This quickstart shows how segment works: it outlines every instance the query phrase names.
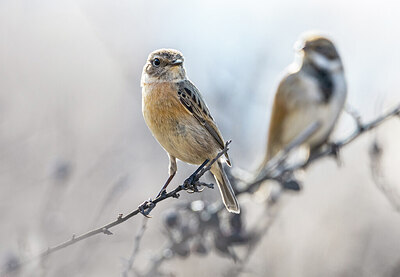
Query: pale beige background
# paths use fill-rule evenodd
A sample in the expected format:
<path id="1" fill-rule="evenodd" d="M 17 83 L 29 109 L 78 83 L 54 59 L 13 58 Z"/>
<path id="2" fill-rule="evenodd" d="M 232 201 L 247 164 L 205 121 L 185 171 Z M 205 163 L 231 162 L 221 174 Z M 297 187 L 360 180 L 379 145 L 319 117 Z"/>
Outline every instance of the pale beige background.
<path id="1" fill-rule="evenodd" d="M 167 157 L 145 126 L 141 113 L 140 74 L 148 53 L 160 47 L 178 48 L 185 54 L 187 72 L 203 94 L 226 139 L 233 139 L 231 154 L 235 165 L 251 171 L 262 158 L 272 96 L 282 71 L 293 59 L 292 45 L 301 32 L 313 29 L 322 30 L 334 39 L 343 58 L 349 86 L 349 101 L 367 121 L 399 101 L 398 81 L 400 72 L 400 9 L 397 1 L 294 1 L 240 1 L 90 0 L 72 1 L 50 0 L 0 0 L 0 263 L 14 256 L 26 257 L 114 218 L 119 213 L 126 213 L 157 192 L 167 176 Z M 372 137 L 367 135 L 342 151 L 344 166 L 338 168 L 332 160 L 325 160 L 309 169 L 304 176 L 304 189 L 300 194 L 286 196 L 281 214 L 250 260 L 246 276 L 389 276 L 395 264 L 400 261 L 400 215 L 394 211 L 372 182 L 369 170 L 368 147 Z M 99 236 L 54 254 L 41 269 L 33 265 L 19 276 L 120 276 L 123 267 L 122 259 L 130 256 L 134 237 L 142 219 L 136 218 L 112 230 L 115 236 Z M 204 258 L 195 256 L 166 263 L 163 269 L 181 276 L 220 276 L 234 264 L 229 260 L 212 254 Z M 400 121 L 396 120 L 379 129 L 378 135 L 385 144 L 385 172 L 391 185 L 399 185 L 400 139 Z M 173 204 L 172 200 L 163 203 L 153 212 L 137 263 L 139 271 L 145 269 L 151 256 L 162 248 L 165 239 L 161 231 L 161 211 Z M 340 137 L 352 130 L 349 119 L 343 116 L 335 136 Z M 180 163 L 175 185 L 192 171 L 193 167 Z M 218 199 L 217 191 L 207 191 L 201 196 L 209 200 Z M 251 209 L 261 210 L 261 205 L 252 205 Z"/>

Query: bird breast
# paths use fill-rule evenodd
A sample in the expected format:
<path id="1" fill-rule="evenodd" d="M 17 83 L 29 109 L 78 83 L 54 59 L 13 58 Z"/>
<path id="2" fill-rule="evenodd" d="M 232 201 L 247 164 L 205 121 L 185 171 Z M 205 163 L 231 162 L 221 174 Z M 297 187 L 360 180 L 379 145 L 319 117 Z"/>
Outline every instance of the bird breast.
<path id="1" fill-rule="evenodd" d="M 332 94 L 327 102 L 324 100 L 324 96 L 319 86 L 318 81 L 311 77 L 304 74 L 301 78 L 302 80 L 302 85 L 297 95 L 290 102 L 290 114 L 285 122 L 283 140 L 287 143 L 294 139 L 296 136 L 316 120 L 322 124 L 320 128 L 308 141 L 311 146 L 320 144 L 328 138 L 337 120 L 344 105 L 346 97 L 346 85 L 343 74 L 332 74 L 332 80 L 334 84 Z"/>
<path id="2" fill-rule="evenodd" d="M 215 141 L 211 135 L 198 121 L 194 116 L 187 111 L 179 101 L 177 94 L 177 88 L 175 83 L 167 83 L 144 84 L 142 91 L 142 110 L 145 121 L 153 135 L 165 150 L 173 156 L 185 162 L 193 164 L 200 164 L 216 155 L 219 149 Z"/>

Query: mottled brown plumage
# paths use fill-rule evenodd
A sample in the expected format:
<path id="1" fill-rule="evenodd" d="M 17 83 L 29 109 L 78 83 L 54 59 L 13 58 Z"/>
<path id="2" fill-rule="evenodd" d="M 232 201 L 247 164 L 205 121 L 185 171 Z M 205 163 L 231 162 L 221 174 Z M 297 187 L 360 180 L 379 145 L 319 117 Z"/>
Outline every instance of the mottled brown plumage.
<path id="1" fill-rule="evenodd" d="M 322 36 L 313 34 L 304 37 L 301 41 L 297 43 L 298 57 L 299 59 L 289 67 L 278 87 L 275 97 L 270 120 L 266 155 L 260 167 L 260 171 L 265 167 L 269 160 L 282 150 L 303 131 L 314 122 L 319 122 L 322 126 L 303 144 L 310 150 L 317 149 L 327 141 L 343 108 L 347 93 L 347 91 L 342 64 L 338 53 L 333 43 L 328 39 Z"/>
<path id="2" fill-rule="evenodd" d="M 188 163 L 197 165 L 201 164 L 206 160 L 212 160 L 224 146 L 224 141 L 220 132 L 198 90 L 191 81 L 187 79 L 185 70 L 183 66 L 183 57 L 181 53 L 175 50 L 167 49 L 160 49 L 150 54 L 142 75 L 142 109 L 144 118 L 153 135 L 169 155 L 170 164 L 169 169 L 170 177 L 165 186 L 166 187 L 177 171 L 176 158 Z M 225 205 L 229 212 L 239 213 L 240 209 L 232 188 L 228 179 L 225 174 L 220 160 L 212 165 L 211 172 L 215 177 Z M 230 165 L 229 155 L 226 155 L 226 162 Z"/>

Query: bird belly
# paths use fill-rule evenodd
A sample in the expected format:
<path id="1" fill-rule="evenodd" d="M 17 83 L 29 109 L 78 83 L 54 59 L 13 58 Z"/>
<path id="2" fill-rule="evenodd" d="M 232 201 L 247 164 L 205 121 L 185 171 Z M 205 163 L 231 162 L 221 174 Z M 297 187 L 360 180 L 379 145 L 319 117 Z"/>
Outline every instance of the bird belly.
<path id="1" fill-rule="evenodd" d="M 333 93 L 329 102 L 325 104 L 321 103 L 322 104 L 317 105 L 318 114 L 317 118 L 322 125 L 318 131 L 310 138 L 308 142 L 312 148 L 320 145 L 328 140 L 340 115 L 345 103 L 347 91 L 344 77 L 341 73 L 340 75 L 333 75 L 333 80 L 335 85 L 335 89 Z"/>
<path id="2" fill-rule="evenodd" d="M 201 164 L 207 159 L 211 159 L 217 154 L 219 149 L 215 140 L 211 135 L 182 105 L 177 98 L 169 97 L 161 98 L 143 94 L 143 114 L 146 122 L 153 135 L 163 148 L 171 155 L 185 162 L 193 164 Z"/>
<path id="3" fill-rule="evenodd" d="M 314 102 L 304 105 L 304 104 L 292 111 L 285 122 L 284 130 L 282 137 L 284 144 L 288 144 L 310 125 L 315 122 L 320 122 L 321 126 L 305 143 L 312 147 L 318 146 L 327 141 L 333 129 L 343 107 L 346 96 L 345 90 L 339 88 L 333 93 L 332 97 L 328 103 L 319 102 L 319 103 Z"/>

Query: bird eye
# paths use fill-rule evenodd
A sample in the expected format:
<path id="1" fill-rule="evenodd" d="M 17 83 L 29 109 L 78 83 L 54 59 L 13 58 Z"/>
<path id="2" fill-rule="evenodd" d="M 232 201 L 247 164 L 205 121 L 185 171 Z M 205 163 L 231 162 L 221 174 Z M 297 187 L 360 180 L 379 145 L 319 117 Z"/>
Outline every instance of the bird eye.
<path id="1" fill-rule="evenodd" d="M 157 58 L 155 58 L 152 63 L 155 67 L 158 67 L 161 63 L 159 59 Z"/>

